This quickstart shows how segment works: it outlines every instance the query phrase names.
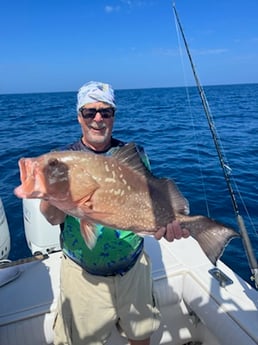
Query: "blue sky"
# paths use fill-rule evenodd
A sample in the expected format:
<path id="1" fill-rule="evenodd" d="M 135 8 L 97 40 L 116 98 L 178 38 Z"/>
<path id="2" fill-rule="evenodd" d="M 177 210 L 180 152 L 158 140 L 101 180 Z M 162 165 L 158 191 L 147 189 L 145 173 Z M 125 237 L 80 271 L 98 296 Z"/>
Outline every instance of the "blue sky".
<path id="1" fill-rule="evenodd" d="M 76 91 L 85 81 L 96 80 L 110 82 L 115 89 L 181 86 L 194 85 L 186 57 L 182 68 L 176 29 L 172 7 L 172 1 L 168 0 L 14 0 L 2 0 L 0 7 L 0 94 L 9 93 Z M 258 83 L 258 26 L 257 22 L 258 0 L 249 0 L 245 2 L 238 0 L 179 0 L 175 2 L 201 82 L 205 85 L 245 83 Z"/>

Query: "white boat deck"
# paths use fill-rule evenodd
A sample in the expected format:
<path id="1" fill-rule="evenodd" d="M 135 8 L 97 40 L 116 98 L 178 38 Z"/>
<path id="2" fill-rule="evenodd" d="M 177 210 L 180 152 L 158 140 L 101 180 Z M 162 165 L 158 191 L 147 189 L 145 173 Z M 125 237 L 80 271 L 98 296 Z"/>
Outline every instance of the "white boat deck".
<path id="1" fill-rule="evenodd" d="M 213 267 L 201 250 L 196 242 L 191 238 L 170 243 L 164 240 L 158 241 L 146 236 L 145 241 L 145 249 L 152 258 L 154 285 L 162 313 L 162 325 L 152 338 L 152 345 L 163 344 L 186 344 L 193 340 L 202 344 L 217 345 L 234 344 L 253 345 L 258 344 L 258 293 L 222 263 L 217 264 L 229 277 L 234 283 L 223 288 L 208 272 Z M 53 338 L 52 325 L 59 287 L 59 271 L 61 252 L 50 254 L 48 259 L 20 265 L 21 274 L 18 278 L 0 288 L 0 345 L 39 345 L 52 344 Z M 108 343 L 110 345 L 128 344 L 115 329 Z"/>

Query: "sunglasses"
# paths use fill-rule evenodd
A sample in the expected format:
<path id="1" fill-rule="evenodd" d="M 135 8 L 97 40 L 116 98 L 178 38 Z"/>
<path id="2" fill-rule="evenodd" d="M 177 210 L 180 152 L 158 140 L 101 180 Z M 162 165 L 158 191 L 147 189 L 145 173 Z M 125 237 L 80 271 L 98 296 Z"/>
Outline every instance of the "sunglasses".
<path id="1" fill-rule="evenodd" d="M 102 108 L 98 109 L 94 108 L 80 108 L 79 111 L 80 111 L 83 118 L 86 119 L 94 119 L 97 113 L 100 113 L 102 117 L 103 118 L 107 119 L 113 117 L 115 112 L 115 109 L 111 107 L 107 108 Z"/>

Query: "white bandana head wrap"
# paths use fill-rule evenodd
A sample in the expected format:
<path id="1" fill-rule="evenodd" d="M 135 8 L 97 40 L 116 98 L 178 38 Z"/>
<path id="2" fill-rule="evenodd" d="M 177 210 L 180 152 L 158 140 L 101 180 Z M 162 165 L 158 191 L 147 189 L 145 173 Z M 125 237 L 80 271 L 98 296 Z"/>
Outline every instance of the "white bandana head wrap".
<path id="1" fill-rule="evenodd" d="M 104 102 L 111 105 L 112 107 L 116 108 L 114 96 L 114 91 L 111 85 L 105 83 L 93 81 L 90 81 L 82 86 L 79 90 L 77 96 L 77 112 L 78 112 L 80 108 L 87 104 L 95 102 Z"/>

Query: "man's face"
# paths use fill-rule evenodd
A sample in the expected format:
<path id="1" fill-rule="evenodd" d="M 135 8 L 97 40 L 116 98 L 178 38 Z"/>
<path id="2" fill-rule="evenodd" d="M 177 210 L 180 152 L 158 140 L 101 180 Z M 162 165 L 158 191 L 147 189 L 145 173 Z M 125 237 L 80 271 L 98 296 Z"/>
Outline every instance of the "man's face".
<path id="1" fill-rule="evenodd" d="M 110 146 L 111 139 L 114 120 L 114 110 L 109 104 L 102 102 L 92 102 L 94 103 L 87 104 L 81 108 L 78 114 L 78 121 L 81 125 L 83 137 L 82 139 L 84 144 L 96 151 L 102 151 L 106 149 Z M 95 112 L 99 110 L 101 112 Z"/>

